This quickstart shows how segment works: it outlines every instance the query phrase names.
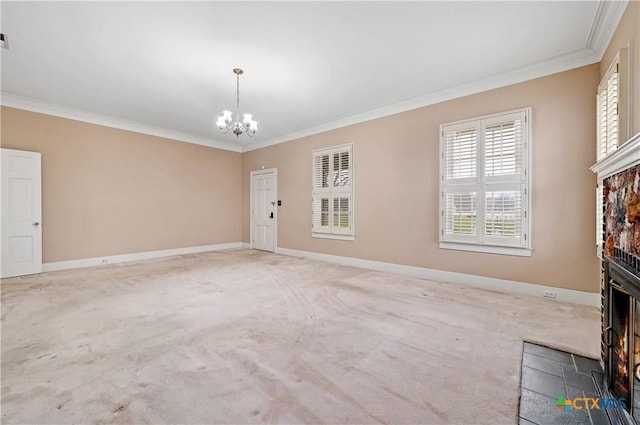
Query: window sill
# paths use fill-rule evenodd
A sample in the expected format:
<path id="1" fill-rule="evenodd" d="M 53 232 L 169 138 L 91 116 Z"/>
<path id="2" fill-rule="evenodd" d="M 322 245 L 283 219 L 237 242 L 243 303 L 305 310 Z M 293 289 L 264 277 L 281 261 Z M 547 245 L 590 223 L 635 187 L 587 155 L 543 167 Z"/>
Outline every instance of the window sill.
<path id="1" fill-rule="evenodd" d="M 344 240 L 348 240 L 352 241 L 356 239 L 354 235 L 336 234 L 322 233 L 312 232 L 312 237 L 317 238 L 327 239 Z"/>
<path id="2" fill-rule="evenodd" d="M 439 242 L 439 249 L 445 249 L 465 251 L 474 252 L 495 254 L 517 256 L 531 257 L 533 251 L 529 248 L 512 247 L 475 244 L 451 242 Z"/>

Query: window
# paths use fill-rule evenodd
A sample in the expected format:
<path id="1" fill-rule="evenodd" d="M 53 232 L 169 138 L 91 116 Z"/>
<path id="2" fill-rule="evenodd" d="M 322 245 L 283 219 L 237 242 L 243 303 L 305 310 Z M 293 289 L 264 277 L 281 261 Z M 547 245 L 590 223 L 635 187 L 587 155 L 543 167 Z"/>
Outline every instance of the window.
<path id="1" fill-rule="evenodd" d="M 349 144 L 325 149 L 314 150 L 312 156 L 313 162 L 312 225 L 312 237 L 354 240 L 353 201 L 353 145 Z"/>
<path id="2" fill-rule="evenodd" d="M 516 255 L 530 255 L 529 221 L 529 148 L 531 108 L 506 113 L 441 125 L 441 158 L 440 247 L 443 248 Z"/>
<path id="3" fill-rule="evenodd" d="M 619 56 L 617 56 L 598 87 L 597 96 L 597 160 L 601 160 L 618 148 L 619 141 L 619 116 L 618 112 L 619 98 Z"/>

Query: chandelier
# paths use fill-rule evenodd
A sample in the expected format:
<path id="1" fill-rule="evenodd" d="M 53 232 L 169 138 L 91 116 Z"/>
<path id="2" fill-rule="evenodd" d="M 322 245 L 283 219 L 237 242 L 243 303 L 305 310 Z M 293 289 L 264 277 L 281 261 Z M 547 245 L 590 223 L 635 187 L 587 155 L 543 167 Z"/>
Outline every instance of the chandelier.
<path id="1" fill-rule="evenodd" d="M 219 117 L 218 115 L 216 125 L 224 135 L 231 130 L 238 137 L 244 133 L 252 137 L 256 133 L 258 122 L 254 121 L 251 114 L 244 114 L 242 121 L 240 121 L 239 104 L 240 104 L 239 95 L 239 78 L 242 73 L 243 75 L 243 70 L 236 67 L 233 71 L 237 77 L 237 104 L 235 120 L 234 121 L 232 112 L 225 109 Z"/>

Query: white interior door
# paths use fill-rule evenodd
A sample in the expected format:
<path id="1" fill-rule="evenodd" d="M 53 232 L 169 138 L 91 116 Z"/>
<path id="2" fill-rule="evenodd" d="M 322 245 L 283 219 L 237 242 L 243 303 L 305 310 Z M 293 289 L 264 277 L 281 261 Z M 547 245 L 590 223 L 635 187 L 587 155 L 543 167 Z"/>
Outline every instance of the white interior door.
<path id="1" fill-rule="evenodd" d="M 274 252 L 276 247 L 277 223 L 277 171 L 272 169 L 251 172 L 251 248 Z"/>
<path id="2" fill-rule="evenodd" d="M 37 152 L 29 152 L 2 148 L 0 152 L 1 160 L 1 202 L 0 206 L 2 227 L 1 234 L 1 277 L 7 277 L 38 273 L 42 271 L 41 187 L 41 154 Z"/>

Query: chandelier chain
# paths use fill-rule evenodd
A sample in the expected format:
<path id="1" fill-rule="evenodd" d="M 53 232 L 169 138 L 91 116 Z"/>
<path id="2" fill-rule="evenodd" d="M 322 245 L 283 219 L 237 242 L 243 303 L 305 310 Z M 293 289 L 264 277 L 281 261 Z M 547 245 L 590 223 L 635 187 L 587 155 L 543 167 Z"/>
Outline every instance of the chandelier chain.
<path id="1" fill-rule="evenodd" d="M 237 107 L 236 111 L 238 118 L 239 116 L 239 106 L 240 102 L 239 95 L 240 97 L 239 90 L 239 81 L 240 73 L 238 73 L 236 74 L 237 78 Z"/>

